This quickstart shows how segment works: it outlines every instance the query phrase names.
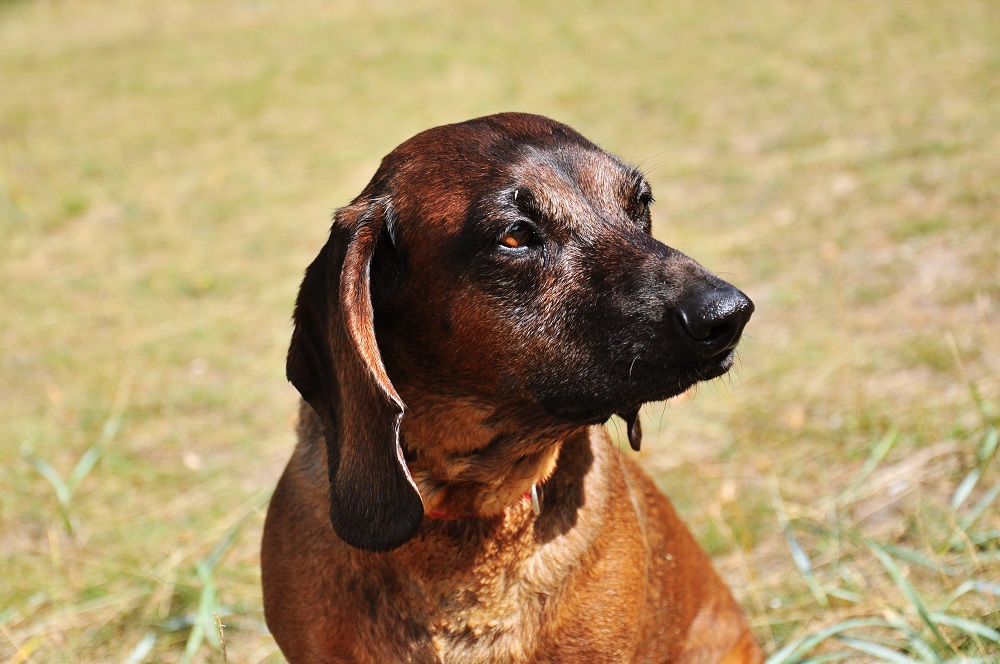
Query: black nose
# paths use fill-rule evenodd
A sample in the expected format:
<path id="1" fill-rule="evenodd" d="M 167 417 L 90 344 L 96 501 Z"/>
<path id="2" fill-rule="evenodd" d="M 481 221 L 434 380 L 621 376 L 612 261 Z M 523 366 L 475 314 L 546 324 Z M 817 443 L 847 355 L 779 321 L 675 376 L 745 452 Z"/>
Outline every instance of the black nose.
<path id="1" fill-rule="evenodd" d="M 731 285 L 726 285 L 707 289 L 683 302 L 679 308 L 679 318 L 687 341 L 692 350 L 705 357 L 711 357 L 730 350 L 736 346 L 744 328 L 754 311 L 754 305 L 746 295 Z"/>

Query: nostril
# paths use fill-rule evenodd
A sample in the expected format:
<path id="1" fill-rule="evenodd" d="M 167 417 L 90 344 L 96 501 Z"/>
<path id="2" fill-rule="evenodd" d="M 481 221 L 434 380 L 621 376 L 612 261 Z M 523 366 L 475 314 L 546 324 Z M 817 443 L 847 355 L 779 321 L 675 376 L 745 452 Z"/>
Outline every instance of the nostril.
<path id="1" fill-rule="evenodd" d="M 716 344 L 722 341 L 726 341 L 731 340 L 733 333 L 733 328 L 728 324 L 714 325 L 709 331 L 707 336 L 702 340 L 708 343 Z"/>
<path id="2" fill-rule="evenodd" d="M 736 335 L 734 326 L 728 322 L 719 322 L 706 318 L 699 319 L 690 317 L 682 313 L 681 318 L 684 328 L 692 340 L 707 347 L 723 347 L 728 346 Z"/>
<path id="3" fill-rule="evenodd" d="M 754 311 L 753 303 L 743 293 L 731 287 L 702 292 L 680 307 L 679 318 L 687 337 L 703 355 L 712 356 L 732 349 L 739 340 L 745 325 Z"/>

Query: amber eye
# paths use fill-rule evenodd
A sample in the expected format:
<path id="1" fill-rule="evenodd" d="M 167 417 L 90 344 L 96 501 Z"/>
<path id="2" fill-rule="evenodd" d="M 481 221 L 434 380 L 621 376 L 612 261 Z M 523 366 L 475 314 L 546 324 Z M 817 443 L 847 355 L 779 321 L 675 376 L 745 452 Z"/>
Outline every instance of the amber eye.
<path id="1" fill-rule="evenodd" d="M 531 228 L 526 224 L 521 222 L 516 222 L 506 229 L 501 236 L 499 241 L 505 246 L 511 248 L 517 248 L 526 246 L 532 242 L 535 238 L 535 234 Z"/>
<path id="2" fill-rule="evenodd" d="M 637 199 L 639 216 L 643 216 L 649 212 L 649 207 L 654 201 L 652 194 L 648 192 L 643 192 Z"/>

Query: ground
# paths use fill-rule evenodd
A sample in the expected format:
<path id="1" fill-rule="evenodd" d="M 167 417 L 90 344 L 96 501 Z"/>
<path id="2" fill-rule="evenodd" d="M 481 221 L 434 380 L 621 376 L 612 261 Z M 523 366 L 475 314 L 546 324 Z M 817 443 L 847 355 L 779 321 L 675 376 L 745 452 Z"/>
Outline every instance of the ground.
<path id="1" fill-rule="evenodd" d="M 732 585 L 774 661 L 802 661 L 815 639 L 820 652 L 850 652 L 861 659 L 992 660 L 1000 650 L 1000 531 L 997 444 L 1000 386 L 1000 5 L 986 0 L 949 3 L 765 0 L 742 6 L 721 1 L 541 3 L 192 1 L 0 1 L 0 498 L 0 661 L 222 661 L 257 662 L 282 660 L 261 621 L 258 545 L 267 498 L 292 447 L 296 395 L 282 375 L 292 304 L 301 272 L 324 241 L 331 211 L 357 195 L 386 152 L 419 129 L 501 110 L 535 111 L 568 123 L 603 147 L 641 166 L 653 184 L 655 234 L 744 289 L 758 305 L 733 374 L 672 402 L 647 406 L 642 462 L 677 505 Z"/>

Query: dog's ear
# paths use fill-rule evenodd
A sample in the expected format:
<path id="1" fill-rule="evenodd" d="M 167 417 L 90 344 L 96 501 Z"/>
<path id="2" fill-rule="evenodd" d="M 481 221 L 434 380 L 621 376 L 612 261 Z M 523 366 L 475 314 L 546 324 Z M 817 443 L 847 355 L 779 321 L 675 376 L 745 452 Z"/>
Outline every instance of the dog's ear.
<path id="1" fill-rule="evenodd" d="M 617 414 L 625 421 L 627 429 L 628 437 L 631 448 L 635 451 L 639 451 L 641 446 L 642 432 L 639 417 L 639 409 L 635 408 L 626 412 Z"/>
<path id="2" fill-rule="evenodd" d="M 294 328 L 286 366 L 287 377 L 322 421 L 327 450 L 330 487 L 330 518 L 334 531 L 348 544 L 367 551 L 387 551 L 398 547 L 413 537 L 423 518 L 423 504 L 403 458 L 398 432 L 405 407 L 387 375 L 375 337 L 371 285 L 371 263 L 377 245 L 387 239 L 387 221 L 391 212 L 388 202 L 356 203 L 336 211 L 328 242 L 307 270 L 295 305 Z"/>

